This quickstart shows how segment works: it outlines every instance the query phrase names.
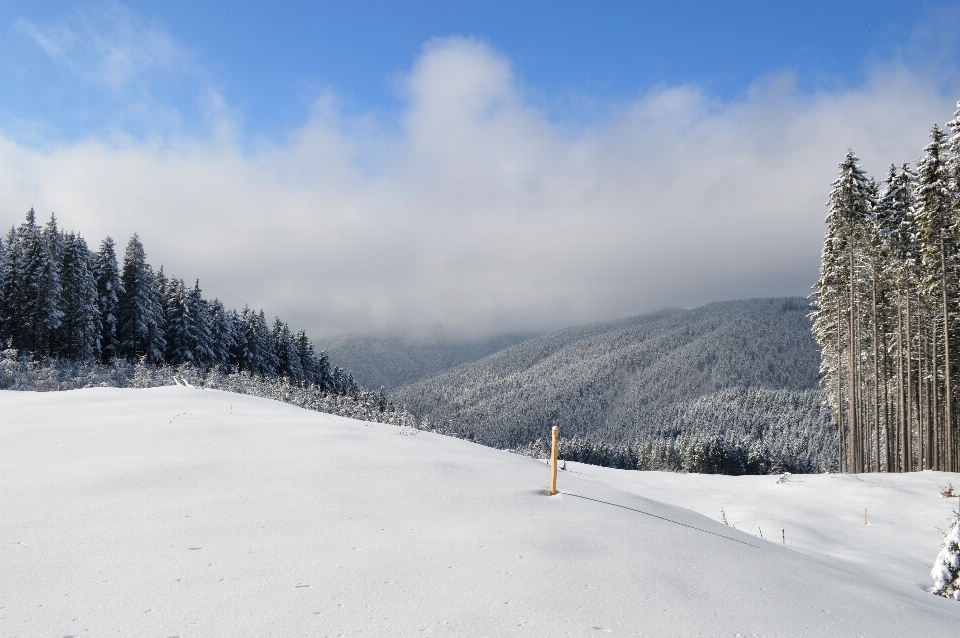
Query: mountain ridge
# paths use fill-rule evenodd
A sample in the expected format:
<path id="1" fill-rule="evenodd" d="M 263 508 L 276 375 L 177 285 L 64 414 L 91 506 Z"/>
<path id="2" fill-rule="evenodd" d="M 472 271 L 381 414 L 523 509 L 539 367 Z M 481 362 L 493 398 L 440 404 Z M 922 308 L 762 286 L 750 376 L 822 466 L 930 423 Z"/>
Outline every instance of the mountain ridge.
<path id="1" fill-rule="evenodd" d="M 420 418 L 443 424 L 460 435 L 496 447 L 510 448 L 533 444 L 557 424 L 566 437 L 577 437 L 610 445 L 631 444 L 652 438 L 699 434 L 753 438 L 769 446 L 813 448 L 817 468 L 830 464 L 830 421 L 818 389 L 820 355 L 810 330 L 807 300 L 797 297 L 718 302 L 690 310 L 669 309 L 601 324 L 575 327 L 530 339 L 484 357 L 397 388 L 391 395 Z M 779 423 L 765 402 L 794 406 L 789 422 Z"/>

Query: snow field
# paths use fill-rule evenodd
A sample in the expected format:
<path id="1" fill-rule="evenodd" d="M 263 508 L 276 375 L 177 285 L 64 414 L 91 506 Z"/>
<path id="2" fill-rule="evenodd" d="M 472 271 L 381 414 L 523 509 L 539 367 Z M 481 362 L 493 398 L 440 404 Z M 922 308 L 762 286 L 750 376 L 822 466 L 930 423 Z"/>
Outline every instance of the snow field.
<path id="1" fill-rule="evenodd" d="M 568 472 L 605 483 L 615 488 L 684 507 L 719 521 L 722 509 L 729 524 L 737 529 L 772 542 L 809 555 L 826 558 L 839 567 L 893 588 L 906 591 L 925 590 L 932 585 L 930 570 L 940 549 L 951 512 L 960 508 L 960 499 L 945 499 L 940 496 L 940 488 L 950 483 L 960 490 L 960 474 L 928 471 L 918 473 L 845 475 L 841 474 L 787 475 L 783 481 L 777 476 L 732 476 L 646 472 L 631 472 L 567 462 Z M 864 508 L 867 512 L 868 524 L 864 524 Z"/>
<path id="2" fill-rule="evenodd" d="M 269 400 L 181 386 L 139 390 L 103 388 L 51 393 L 0 393 L 0 636 L 414 636 L 737 636 L 956 636 L 960 606 L 915 587 L 902 587 L 760 539 L 717 522 L 688 509 L 650 499 L 570 471 L 561 473 L 558 497 L 545 496 L 549 476 L 539 461 L 441 436 L 307 411 Z M 925 569 L 938 551 L 940 539 L 933 539 Z"/>

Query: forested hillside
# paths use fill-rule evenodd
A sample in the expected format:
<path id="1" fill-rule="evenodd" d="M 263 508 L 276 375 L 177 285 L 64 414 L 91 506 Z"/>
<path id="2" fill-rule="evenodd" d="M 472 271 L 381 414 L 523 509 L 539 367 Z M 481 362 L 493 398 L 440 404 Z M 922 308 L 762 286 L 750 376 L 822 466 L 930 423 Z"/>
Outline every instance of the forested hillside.
<path id="1" fill-rule="evenodd" d="M 475 361 L 535 336 L 529 334 L 500 336 L 488 340 L 470 343 L 415 343 L 399 338 L 343 337 L 325 342 L 325 349 L 329 356 L 351 371 L 359 384 L 372 388 L 383 387 L 389 390 L 436 374 L 459 365 Z"/>
<path id="2" fill-rule="evenodd" d="M 161 267 L 158 272 L 147 262 L 145 249 L 136 234 L 128 241 L 121 266 L 111 237 L 104 238 L 98 251 L 92 251 L 79 233 L 60 231 L 54 216 L 41 228 L 32 208 L 20 226 L 12 228 L 0 244 L 0 349 L 11 348 L 17 359 L 60 361 L 52 367 L 64 370 L 62 363 L 104 364 L 141 362 L 153 366 L 186 364 L 204 372 L 213 369 L 223 372 L 238 371 L 265 378 L 284 378 L 295 384 L 310 385 L 336 394 L 358 396 L 360 389 L 349 372 L 331 364 L 325 352 L 317 353 L 304 330 L 294 332 L 278 317 L 268 324 L 264 310 L 228 310 L 218 299 L 204 299 L 197 279 L 191 287 L 181 278 L 167 276 Z"/>
<path id="3" fill-rule="evenodd" d="M 646 466 L 703 471 L 754 472 L 783 470 L 804 471 L 827 469 L 836 462 L 829 416 L 817 387 L 820 356 L 810 330 L 808 302 L 801 297 L 716 303 L 693 310 L 668 310 L 615 322 L 575 328 L 532 339 L 477 361 L 397 389 L 392 398 L 438 427 L 495 447 L 528 449 L 547 437 L 551 426 L 559 425 L 569 458 L 600 457 L 587 460 L 618 466 Z M 714 460 L 699 458 L 713 449 Z"/>

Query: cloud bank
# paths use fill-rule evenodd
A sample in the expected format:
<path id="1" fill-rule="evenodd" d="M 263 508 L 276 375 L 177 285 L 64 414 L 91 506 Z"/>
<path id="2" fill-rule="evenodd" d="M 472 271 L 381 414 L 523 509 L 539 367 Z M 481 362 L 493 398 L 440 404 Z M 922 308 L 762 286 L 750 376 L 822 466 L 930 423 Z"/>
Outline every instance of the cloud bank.
<path id="1" fill-rule="evenodd" d="M 417 337 L 473 338 L 511 331 L 538 331 L 673 306 L 690 307 L 716 300 L 807 293 L 817 275 L 827 192 L 847 147 L 854 147 L 871 173 L 883 177 L 886 164 L 919 158 L 930 125 L 948 120 L 955 108 L 936 83 L 898 66 L 879 67 L 864 86 L 812 95 L 798 93 L 788 75 L 763 78 L 736 101 L 718 101 L 694 86 L 661 87 L 610 107 L 602 121 L 589 126 L 558 121 L 528 99 L 507 58 L 480 41 L 456 37 L 429 41 L 401 83 L 406 105 L 400 123 L 343 115 L 333 94 L 319 99 L 308 122 L 282 142 L 243 147 L 228 114 L 215 114 L 207 137 L 167 136 L 145 142 L 119 136 L 37 148 L 0 134 L 0 220 L 9 228 L 33 205 L 42 218 L 55 210 L 63 227 L 79 231 L 94 246 L 108 233 L 121 245 L 138 231 L 152 263 L 179 277 L 200 278 L 205 294 L 240 308 L 246 303 L 306 329 L 316 340 L 342 334 L 404 334 Z M 137 74 L 125 66 L 116 83 Z"/>

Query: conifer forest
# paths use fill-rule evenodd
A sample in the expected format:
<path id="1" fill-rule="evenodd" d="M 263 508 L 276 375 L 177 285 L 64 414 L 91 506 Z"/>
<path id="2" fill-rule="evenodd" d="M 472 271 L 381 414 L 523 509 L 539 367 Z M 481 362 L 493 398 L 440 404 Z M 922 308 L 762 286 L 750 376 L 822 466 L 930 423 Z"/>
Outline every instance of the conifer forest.
<path id="1" fill-rule="evenodd" d="M 227 310 L 219 300 L 205 300 L 197 280 L 192 286 L 179 279 L 154 270 L 146 260 L 145 250 L 136 233 L 128 242 L 121 265 L 112 238 L 105 238 L 95 253 L 78 233 L 60 231 L 54 214 L 44 226 L 38 225 L 33 208 L 19 227 L 12 228 L 0 245 L 0 342 L 22 360 L 99 364 L 123 362 L 172 367 L 187 365 L 199 371 L 241 372 L 258 377 L 280 379 L 340 395 L 358 396 L 361 390 L 350 374 L 339 367 L 332 368 L 324 351 L 318 354 L 303 329 L 294 333 L 279 317 L 269 324 L 262 310 Z"/>
<path id="2" fill-rule="evenodd" d="M 820 278 L 814 286 L 813 334 L 822 350 L 821 387 L 827 397 L 835 424 L 841 472 L 902 472 L 924 470 L 960 471 L 958 416 L 960 340 L 960 102 L 953 119 L 942 129 L 934 124 L 928 143 L 916 165 L 892 165 L 881 184 L 866 175 L 852 149 L 845 156 L 829 197 Z"/>

